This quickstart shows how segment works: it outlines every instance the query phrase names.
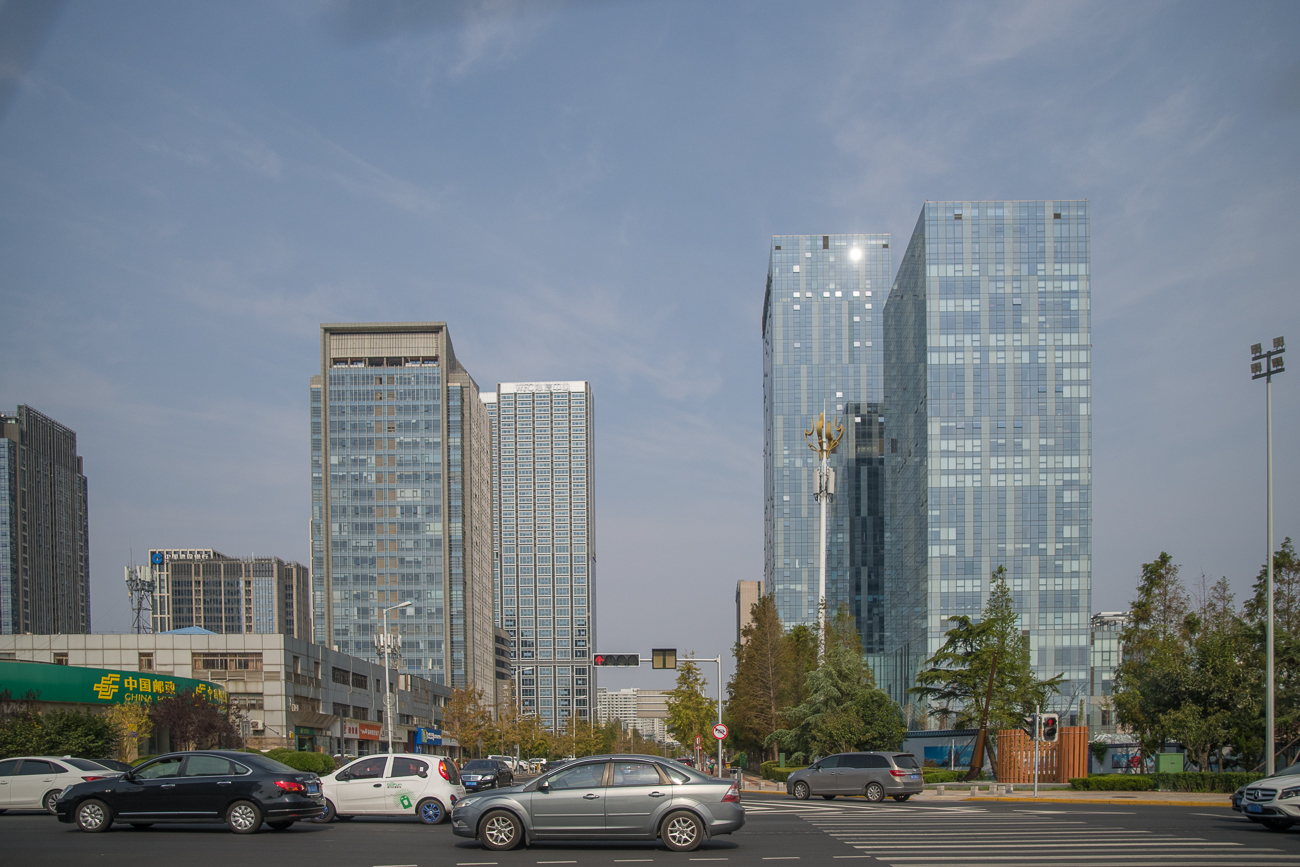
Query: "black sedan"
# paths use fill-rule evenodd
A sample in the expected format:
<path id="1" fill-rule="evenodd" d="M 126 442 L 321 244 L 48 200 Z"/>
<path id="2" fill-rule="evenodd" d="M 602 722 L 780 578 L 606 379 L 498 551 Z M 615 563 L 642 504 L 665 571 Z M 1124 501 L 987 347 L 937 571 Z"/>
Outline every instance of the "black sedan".
<path id="1" fill-rule="evenodd" d="M 118 778 L 71 785 L 61 793 L 55 805 L 59 822 L 74 823 L 84 832 L 104 832 L 116 821 L 144 829 L 157 822 L 225 822 L 235 833 L 254 833 L 264 821 L 274 830 L 285 830 L 297 821 L 316 818 L 323 810 L 324 802 L 318 775 L 297 770 L 261 755 L 221 751 L 196 751 L 167 754 L 145 763 Z"/>
<path id="2" fill-rule="evenodd" d="M 492 759 L 476 759 L 468 762 L 460 768 L 462 784 L 468 792 L 513 786 L 513 770 L 503 761 Z"/>

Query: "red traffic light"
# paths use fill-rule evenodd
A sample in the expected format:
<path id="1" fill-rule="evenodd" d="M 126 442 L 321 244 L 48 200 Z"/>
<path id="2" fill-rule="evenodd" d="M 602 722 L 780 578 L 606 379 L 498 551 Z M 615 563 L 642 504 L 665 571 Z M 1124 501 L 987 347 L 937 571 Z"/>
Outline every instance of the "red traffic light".
<path id="1" fill-rule="evenodd" d="M 635 666 L 639 666 L 639 654 L 596 654 L 593 658 L 594 665 L 607 667 L 612 666 L 620 666 L 624 667 Z"/>

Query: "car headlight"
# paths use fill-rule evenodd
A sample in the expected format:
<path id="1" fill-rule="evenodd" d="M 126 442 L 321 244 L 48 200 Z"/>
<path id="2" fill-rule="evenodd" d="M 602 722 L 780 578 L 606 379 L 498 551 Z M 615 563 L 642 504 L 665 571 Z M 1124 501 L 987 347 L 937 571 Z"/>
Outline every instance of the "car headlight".
<path id="1" fill-rule="evenodd" d="M 1300 795 L 1300 786 L 1288 788 L 1282 791 L 1279 796 L 1279 800 L 1283 800 L 1293 798 Z"/>
<path id="2" fill-rule="evenodd" d="M 463 798 L 456 802 L 456 808 L 462 808 L 467 807 L 475 803 L 480 799 L 472 798 Z"/>

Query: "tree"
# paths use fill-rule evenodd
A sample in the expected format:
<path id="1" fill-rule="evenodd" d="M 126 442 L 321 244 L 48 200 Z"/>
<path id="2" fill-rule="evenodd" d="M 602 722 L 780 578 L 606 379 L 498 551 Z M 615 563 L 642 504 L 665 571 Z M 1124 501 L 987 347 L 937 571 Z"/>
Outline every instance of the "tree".
<path id="1" fill-rule="evenodd" d="M 571 716 L 566 719 L 556 739 L 556 744 L 562 754 L 577 757 L 600 754 L 604 743 L 601 729 L 591 723 Z"/>
<path id="2" fill-rule="evenodd" d="M 773 594 L 767 594 L 751 606 L 751 622 L 741 631 L 744 641 L 733 648 L 737 666 L 727 688 L 728 696 L 723 716 L 730 729 L 728 741 L 738 749 L 756 753 L 764 752 L 768 736 L 781 726 L 782 700 L 792 660 L 783 652 L 786 648 L 786 636 L 777 611 Z"/>
<path id="3" fill-rule="evenodd" d="M 116 755 L 119 760 L 125 762 L 132 762 L 138 757 L 139 745 L 148 739 L 153 732 L 153 724 L 149 714 L 149 706 L 139 703 L 133 702 L 116 705 L 107 712 L 106 717 L 115 732 L 117 743 Z"/>
<path id="4" fill-rule="evenodd" d="M 1300 743 L 1300 564 L 1292 540 L 1289 536 L 1274 555 L 1274 610 L 1275 736 L 1277 746 L 1284 752 Z M 1255 581 L 1253 597 L 1245 604 L 1244 620 L 1250 631 L 1254 648 L 1251 663 L 1256 670 L 1263 670 L 1266 656 L 1267 612 L 1267 570 L 1262 566 Z M 1261 713 L 1252 730 L 1242 732 L 1242 740 L 1249 738 L 1253 749 L 1246 748 L 1262 761 L 1264 745 L 1263 730 L 1265 723 Z M 1263 686 L 1261 681 L 1256 705 L 1263 707 Z"/>
<path id="5" fill-rule="evenodd" d="M 675 688 L 667 692 L 667 729 L 678 742 L 693 748 L 696 736 L 712 739 L 711 726 L 716 722 L 716 705 L 705 696 L 705 682 L 700 669 L 693 660 L 695 655 L 693 650 L 687 657 L 680 659 Z"/>
<path id="6" fill-rule="evenodd" d="M 788 727 L 773 731 L 769 742 L 788 751 L 822 755 L 857 749 L 895 749 L 900 746 L 906 730 L 901 708 L 882 691 L 875 688 L 873 676 L 865 664 L 860 640 L 847 605 L 842 605 L 834 618 L 827 620 L 823 663 L 807 674 L 804 687 L 805 701 L 783 712 Z"/>
<path id="7" fill-rule="evenodd" d="M 528 714 L 520 717 L 516 729 L 516 737 L 523 755 L 531 758 L 536 757 L 549 757 L 552 752 L 552 736 L 539 717 L 533 714 Z"/>
<path id="8" fill-rule="evenodd" d="M 105 715 L 96 712 L 55 709 L 42 712 L 36 710 L 35 703 L 38 697 L 32 693 L 15 702 L 7 689 L 0 693 L 0 758 L 27 755 L 71 755 L 93 758 L 104 757 L 112 753 L 116 743 L 116 734 Z"/>
<path id="9" fill-rule="evenodd" d="M 169 734 L 172 750 L 186 750 L 205 748 L 234 747 L 240 743 L 239 727 L 234 722 L 229 704 L 218 702 L 193 690 L 184 690 L 158 698 L 147 713 L 156 731 L 166 730 Z"/>
<path id="10" fill-rule="evenodd" d="M 444 729 L 460 746 L 462 752 L 472 752 L 477 756 L 481 750 L 480 741 L 489 739 L 492 722 L 490 714 L 484 705 L 484 695 L 481 689 L 475 686 L 454 689 L 444 711 Z"/>

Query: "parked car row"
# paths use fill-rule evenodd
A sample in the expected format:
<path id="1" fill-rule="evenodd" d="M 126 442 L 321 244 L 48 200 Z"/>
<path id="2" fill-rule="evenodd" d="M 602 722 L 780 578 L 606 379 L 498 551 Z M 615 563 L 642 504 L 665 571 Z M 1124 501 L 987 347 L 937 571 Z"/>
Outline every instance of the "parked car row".
<path id="1" fill-rule="evenodd" d="M 60 793 L 69 786 L 119 776 L 123 771 L 106 765 L 109 760 L 103 762 L 71 757 L 29 756 L 0 760 L 0 813 L 10 809 L 43 809 L 51 813 L 55 813 L 55 803 Z"/>

